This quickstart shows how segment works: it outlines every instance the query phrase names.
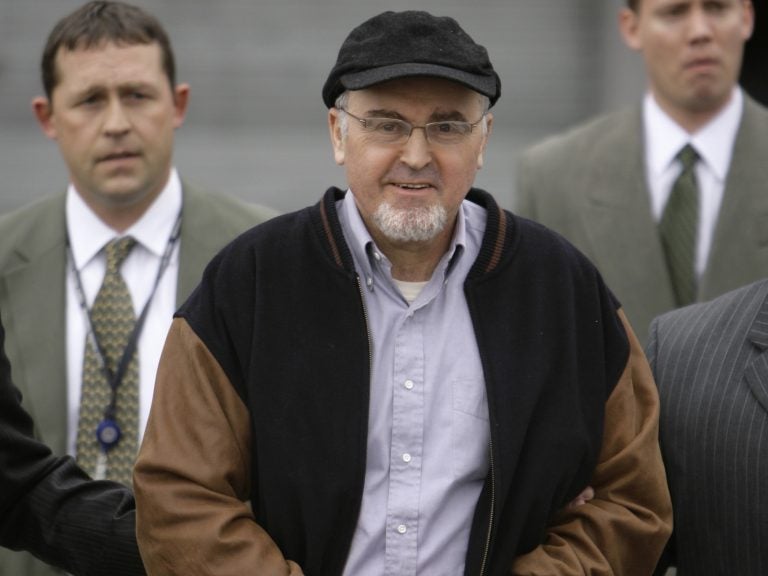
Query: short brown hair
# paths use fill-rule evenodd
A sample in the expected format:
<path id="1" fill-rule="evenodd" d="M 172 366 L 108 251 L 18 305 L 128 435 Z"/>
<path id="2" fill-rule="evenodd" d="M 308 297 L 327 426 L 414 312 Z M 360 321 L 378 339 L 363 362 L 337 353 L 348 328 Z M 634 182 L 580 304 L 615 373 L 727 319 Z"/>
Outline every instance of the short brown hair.
<path id="1" fill-rule="evenodd" d="M 640 1 L 641 0 L 627 0 L 627 5 L 631 10 L 636 12 L 639 7 Z"/>
<path id="2" fill-rule="evenodd" d="M 46 96 L 50 99 L 53 91 L 59 81 L 55 64 L 56 57 L 60 48 L 68 50 L 87 49 L 104 42 L 128 45 L 158 43 L 162 51 L 162 65 L 171 86 L 175 86 L 175 61 L 173 51 L 166 31 L 156 18 L 136 6 L 117 1 L 96 0 L 85 4 L 75 11 L 61 19 L 54 27 L 48 37 L 41 60 L 42 83 Z"/>

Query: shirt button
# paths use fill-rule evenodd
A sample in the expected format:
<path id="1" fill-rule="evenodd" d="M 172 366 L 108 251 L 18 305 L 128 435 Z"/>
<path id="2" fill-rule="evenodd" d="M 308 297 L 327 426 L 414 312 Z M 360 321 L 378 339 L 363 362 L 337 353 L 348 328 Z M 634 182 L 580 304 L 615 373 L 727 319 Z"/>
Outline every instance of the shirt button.
<path id="1" fill-rule="evenodd" d="M 414 385 L 414 382 L 411 380 L 406 380 L 404 383 L 404 387 L 409 390 L 413 389 Z"/>
<path id="2" fill-rule="evenodd" d="M 398 524 L 397 530 L 399 534 L 405 534 L 407 531 L 407 527 L 403 524 L 399 525 Z"/>
<path id="3" fill-rule="evenodd" d="M 402 458 L 405 463 L 409 463 L 410 462 L 412 458 L 410 454 L 408 453 L 404 453 L 402 456 Z"/>
<path id="4" fill-rule="evenodd" d="M 373 255 L 375 259 L 375 260 L 380 261 L 381 259 L 381 254 L 377 252 L 374 252 Z"/>
<path id="5" fill-rule="evenodd" d="M 369 287 L 371 287 L 373 283 L 373 281 L 372 277 L 368 276 L 366 281 L 366 285 Z"/>

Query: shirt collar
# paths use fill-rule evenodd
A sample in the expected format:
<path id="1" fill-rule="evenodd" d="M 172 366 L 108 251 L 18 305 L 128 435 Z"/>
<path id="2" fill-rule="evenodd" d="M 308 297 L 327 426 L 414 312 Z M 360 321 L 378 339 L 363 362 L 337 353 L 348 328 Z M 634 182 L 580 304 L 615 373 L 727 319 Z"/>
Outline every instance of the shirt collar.
<path id="1" fill-rule="evenodd" d="M 118 233 L 103 222 L 82 199 L 71 183 L 68 188 L 66 202 L 66 217 L 69 242 L 76 269 L 80 270 L 96 256 L 109 241 L 120 236 L 133 236 L 139 244 L 160 258 L 163 254 L 182 206 L 182 189 L 180 179 L 174 167 L 165 187 L 140 219 L 122 234 Z"/>
<path id="2" fill-rule="evenodd" d="M 349 189 L 343 198 L 341 206 L 351 237 L 347 239 L 356 261 L 366 266 L 365 274 L 369 276 L 375 267 L 374 262 L 380 259 L 386 260 L 386 256 L 377 247 L 360 214 L 355 202 L 353 193 Z M 446 276 L 464 252 L 466 244 L 466 216 L 464 212 L 464 206 L 465 200 L 459 210 L 452 240 L 446 255 L 441 259 L 441 263 L 438 267 L 447 266 Z"/>
<path id="3" fill-rule="evenodd" d="M 692 144 L 704 162 L 719 180 L 724 181 L 730 164 L 733 147 L 743 110 L 743 95 L 740 88 L 736 87 L 726 106 L 709 122 L 694 134 L 689 134 L 664 112 L 650 93 L 646 94 L 643 105 L 647 160 L 651 173 L 658 176 L 670 167 L 680 149 L 687 143 Z"/>

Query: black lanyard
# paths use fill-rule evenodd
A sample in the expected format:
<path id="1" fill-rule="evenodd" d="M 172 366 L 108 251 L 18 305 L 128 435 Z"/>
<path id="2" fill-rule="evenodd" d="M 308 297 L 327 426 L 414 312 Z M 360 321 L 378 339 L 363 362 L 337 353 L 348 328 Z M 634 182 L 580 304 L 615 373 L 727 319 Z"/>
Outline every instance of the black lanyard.
<path id="1" fill-rule="evenodd" d="M 75 280 L 79 304 L 87 323 L 87 336 L 92 343 L 102 370 L 111 390 L 110 401 L 105 410 L 105 420 L 115 420 L 115 414 L 117 399 L 117 390 L 124 377 L 131 359 L 136 349 L 141 332 L 152 301 L 161 279 L 169 263 L 174 246 L 180 236 L 181 222 L 181 212 L 179 212 L 170 236 L 161 259 L 153 287 L 140 315 L 137 320 L 126 344 L 114 374 L 107 364 L 104 350 L 95 333 L 90 309 L 88 308 L 81 277 L 75 264 L 68 236 L 67 240 L 67 254 Z"/>

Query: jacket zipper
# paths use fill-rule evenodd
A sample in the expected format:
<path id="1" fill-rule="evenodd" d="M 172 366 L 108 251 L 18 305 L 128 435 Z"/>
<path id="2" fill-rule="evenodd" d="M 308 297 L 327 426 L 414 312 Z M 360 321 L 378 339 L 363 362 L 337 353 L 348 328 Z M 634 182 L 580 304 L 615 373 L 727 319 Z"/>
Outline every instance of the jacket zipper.
<path id="1" fill-rule="evenodd" d="M 491 486 L 490 509 L 486 540 L 479 575 L 484 576 L 486 572 L 488 559 L 490 548 L 492 532 L 495 514 L 495 505 L 496 491 L 494 458 L 493 441 L 492 435 L 489 443 L 490 457 L 490 472 Z"/>
<path id="2" fill-rule="evenodd" d="M 361 280 L 359 274 L 356 274 L 356 281 L 362 305 L 368 343 L 369 376 L 369 387 L 372 380 L 373 367 L 372 346 L 372 339 L 370 329 L 370 324 L 365 297 Z"/>
<path id="3" fill-rule="evenodd" d="M 366 330 L 368 345 L 369 373 L 369 386 L 372 381 L 373 367 L 372 341 L 369 318 L 364 294 L 362 285 L 359 274 L 355 274 L 355 278 L 361 302 Z M 346 558 L 340 568 L 338 573 L 342 575 L 346 562 Z M 351 545 L 351 538 L 347 545 L 346 553 L 347 559 Z M 363 474 L 363 483 L 366 481 Z"/>

